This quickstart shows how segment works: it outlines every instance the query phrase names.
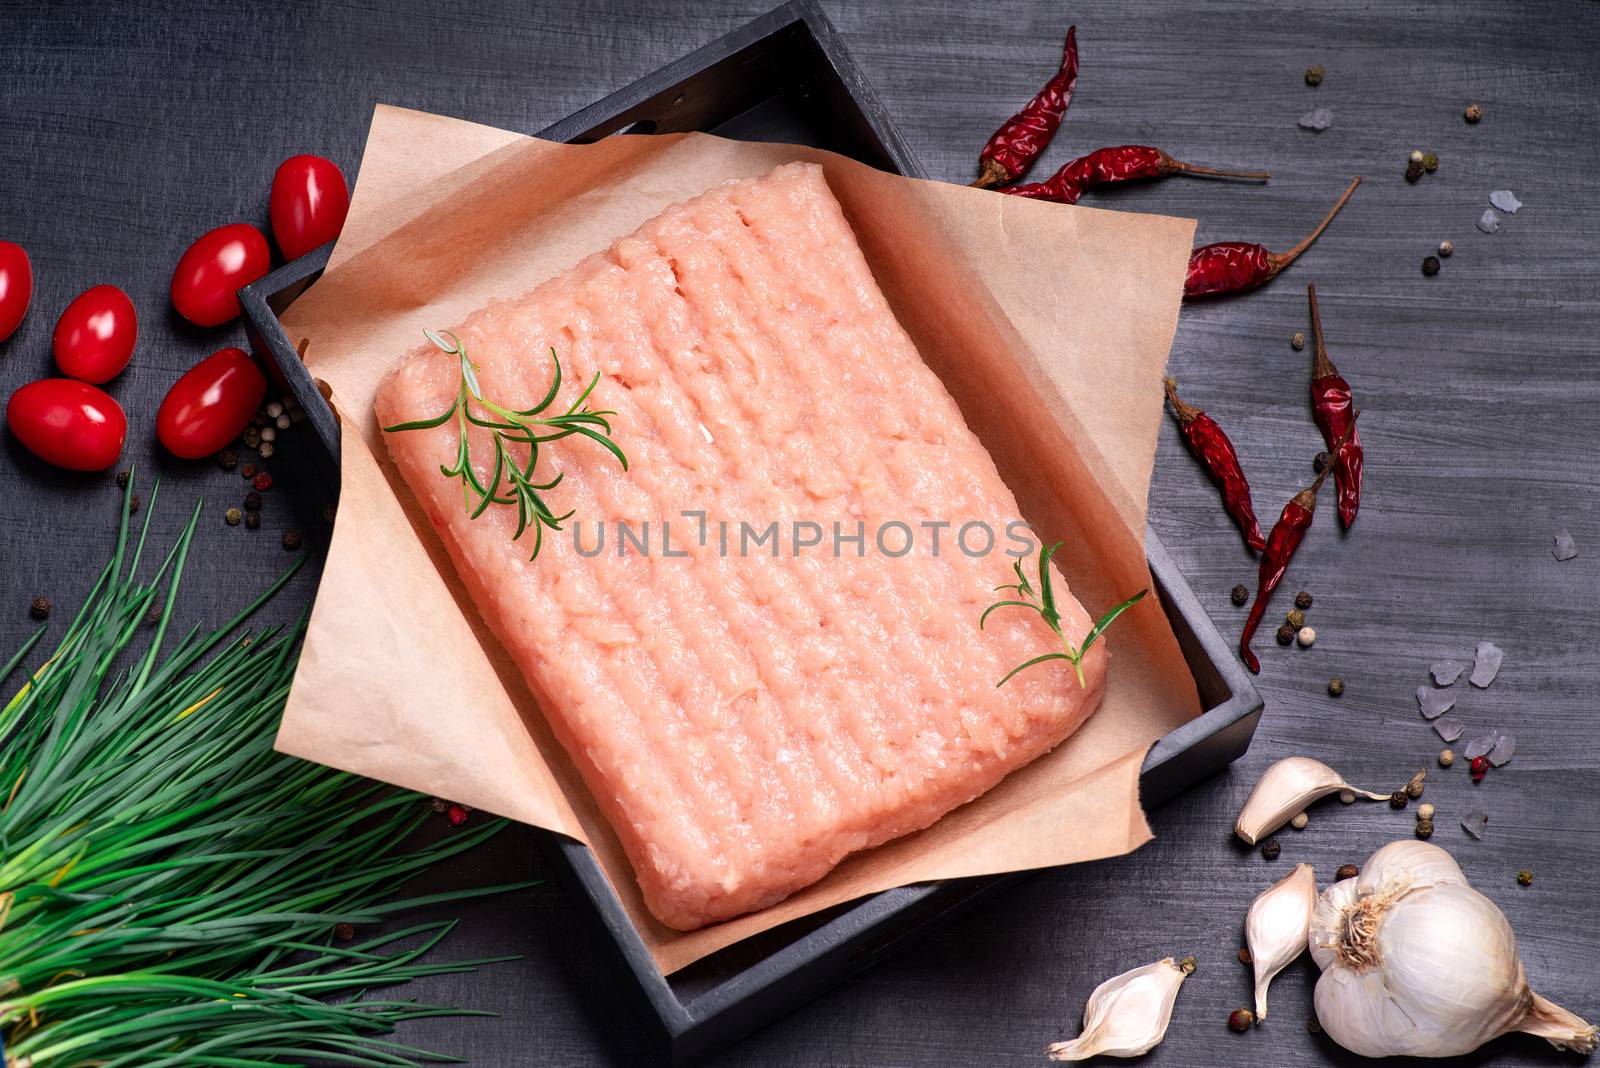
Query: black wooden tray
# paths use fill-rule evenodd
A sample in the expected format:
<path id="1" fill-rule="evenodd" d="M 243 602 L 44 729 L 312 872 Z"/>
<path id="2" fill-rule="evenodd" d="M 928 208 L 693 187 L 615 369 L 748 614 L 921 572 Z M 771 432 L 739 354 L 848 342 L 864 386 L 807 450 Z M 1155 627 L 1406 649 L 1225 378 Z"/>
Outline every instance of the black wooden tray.
<path id="1" fill-rule="evenodd" d="M 722 950 L 670 976 L 661 975 L 588 847 L 554 834 L 543 837 L 568 890 L 588 904 L 623 966 L 674 1063 L 687 1063 L 732 1042 L 888 955 L 913 938 L 1023 877 L 1026 873 L 921 884 L 890 890 L 787 924 Z M 903 175 L 925 176 L 814 0 L 795 0 L 538 133 L 543 139 L 586 143 L 614 133 L 706 131 L 741 139 L 805 144 L 825 148 Z M 1140 778 L 1146 807 L 1160 803 L 1227 765 L 1246 751 L 1262 710 L 1262 700 L 1230 646 L 1220 635 L 1152 530 L 1146 533 L 1146 551 L 1158 594 L 1195 679 L 1205 713 L 1159 740 L 1147 755 Z M 248 319 L 259 337 L 261 355 L 275 364 L 307 413 L 321 445 L 320 467 L 332 488 L 337 488 L 339 433 L 335 418 L 276 317 L 322 271 L 333 248 L 330 244 L 275 271 L 239 294 Z"/>

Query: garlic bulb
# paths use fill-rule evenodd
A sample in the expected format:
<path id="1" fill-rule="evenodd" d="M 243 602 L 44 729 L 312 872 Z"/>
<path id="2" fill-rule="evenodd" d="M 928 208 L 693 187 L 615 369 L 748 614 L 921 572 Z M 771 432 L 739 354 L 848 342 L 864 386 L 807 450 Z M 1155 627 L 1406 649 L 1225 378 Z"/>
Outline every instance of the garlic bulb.
<path id="1" fill-rule="evenodd" d="M 1312 953 L 1323 973 L 1315 989 L 1315 1009 L 1324 1031 L 1344 1048 L 1367 1057 L 1399 1055 L 1446 1057 L 1468 1053 L 1501 1034 L 1518 1030 L 1543 1037 L 1559 1048 L 1585 1053 L 1596 1050 L 1596 1028 L 1530 990 L 1509 922 L 1494 903 L 1473 889 L 1446 850 L 1420 841 L 1403 840 L 1380 848 L 1362 867 L 1358 877 L 1336 883 L 1322 894 L 1314 913 L 1310 938 Z"/>
<path id="2" fill-rule="evenodd" d="M 1283 879 L 1259 895 L 1250 905 L 1245 922 L 1245 934 L 1254 969 L 1254 1005 L 1257 1020 L 1264 1021 L 1267 1017 L 1266 993 L 1271 980 L 1306 949 L 1312 915 L 1317 903 L 1317 893 L 1313 867 L 1301 862 Z"/>
<path id="3" fill-rule="evenodd" d="M 1248 844 L 1254 845 L 1264 836 L 1279 828 L 1319 798 L 1344 791 L 1372 800 L 1387 800 L 1392 796 L 1353 788 L 1331 767 L 1309 757 L 1291 757 L 1280 760 L 1268 768 L 1249 795 L 1236 822 L 1235 833 Z"/>
<path id="4" fill-rule="evenodd" d="M 1178 989 L 1195 967 L 1193 958 L 1187 958 L 1180 964 L 1169 958 L 1125 972 L 1100 984 L 1091 995 L 1085 1010 L 1083 1028 L 1077 1039 L 1051 1044 L 1045 1051 L 1052 1060 L 1075 1061 L 1097 1056 L 1134 1057 L 1146 1053 L 1162 1040 L 1167 1030 Z"/>

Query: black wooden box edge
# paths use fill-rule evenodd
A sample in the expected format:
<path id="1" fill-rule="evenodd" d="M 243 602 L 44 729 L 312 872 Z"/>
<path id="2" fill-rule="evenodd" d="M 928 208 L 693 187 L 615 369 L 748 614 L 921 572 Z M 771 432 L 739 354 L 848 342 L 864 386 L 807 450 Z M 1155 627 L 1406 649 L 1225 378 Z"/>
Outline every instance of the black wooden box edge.
<path id="1" fill-rule="evenodd" d="M 565 884 L 588 901 L 664 1037 L 673 1062 L 686 1063 L 725 1046 L 895 951 L 906 942 L 1026 876 L 1027 872 L 899 887 L 829 911 L 820 922 L 801 920 L 812 928 L 726 978 L 686 998 L 660 973 L 588 847 L 554 834 L 541 836 Z M 847 153 L 883 168 L 922 178 L 923 173 L 824 14 L 812 0 L 794 0 L 538 133 L 551 141 L 589 141 L 617 132 L 667 132 L 706 128 L 705 108 L 724 108 L 729 124 L 763 104 L 760 79 L 740 80 L 732 90 L 749 100 L 695 99 L 694 89 L 753 69 L 748 65 L 777 56 L 806 63 L 815 106 L 825 106 Z M 1206 711 L 1157 741 L 1146 755 L 1141 774 L 1142 800 L 1152 808 L 1244 754 L 1262 711 L 1261 697 L 1152 529 L 1146 531 L 1146 551 L 1156 589 L 1192 671 Z M 239 294 L 263 348 L 305 411 L 320 443 L 321 469 L 331 488 L 337 486 L 339 433 L 336 419 L 275 317 L 327 266 L 331 244 L 278 269 Z M 781 83 L 767 99 L 792 91 Z"/>

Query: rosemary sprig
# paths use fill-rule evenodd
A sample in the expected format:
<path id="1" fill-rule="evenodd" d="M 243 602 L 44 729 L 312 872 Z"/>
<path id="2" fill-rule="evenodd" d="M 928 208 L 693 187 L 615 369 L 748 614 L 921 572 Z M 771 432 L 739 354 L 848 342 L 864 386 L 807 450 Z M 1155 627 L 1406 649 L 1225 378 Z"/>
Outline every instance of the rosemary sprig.
<path id="1" fill-rule="evenodd" d="M 553 378 L 546 395 L 532 408 L 510 409 L 484 397 L 476 368 L 459 339 L 447 332 L 423 331 L 425 337 L 441 351 L 459 358 L 460 382 L 457 393 L 448 409 L 437 417 L 385 426 L 386 433 L 430 429 L 455 418 L 458 424 L 458 443 L 455 464 L 439 468 L 445 477 L 461 479 L 464 502 L 473 520 L 481 516 L 491 504 L 515 505 L 519 515 L 514 541 L 531 526 L 536 537 L 531 559 L 540 553 L 544 527 L 559 532 L 562 523 L 574 513 L 555 514 L 542 495 L 557 486 L 564 476 L 559 471 L 547 483 L 534 480 L 540 445 L 578 434 L 604 446 L 627 471 L 629 459 L 610 437 L 612 430 L 607 418 L 618 413 L 608 410 L 590 410 L 585 406 L 600 377 L 598 370 L 568 409 L 549 416 L 543 414 L 554 403 L 562 382 L 562 368 L 553 346 L 550 351 L 554 367 Z M 469 455 L 469 424 L 490 430 L 494 444 L 493 471 L 487 481 L 480 479 Z M 524 460 L 517 459 L 517 450 L 526 449 Z"/>
<path id="2" fill-rule="evenodd" d="M 462 1011 L 370 996 L 365 991 L 433 974 L 466 971 L 489 961 L 432 960 L 431 954 L 453 925 L 436 919 L 395 929 L 389 921 L 407 909 L 514 887 L 404 897 L 396 889 L 436 863 L 486 839 L 502 825 L 492 820 L 431 845 L 416 842 L 428 810 L 418 796 L 273 752 L 273 740 L 295 666 L 294 647 L 304 625 L 234 634 L 291 577 L 293 568 L 219 630 L 169 636 L 173 607 L 200 514 L 198 506 L 172 549 L 153 567 L 140 568 L 156 494 L 133 540 L 125 507 L 113 558 L 50 656 L 0 709 L 0 1032 L 5 1068 L 323 1063 L 371 1066 L 421 1064 L 436 1056 L 386 1039 L 403 1020 Z M 341 922 L 365 927 L 363 938 L 340 945 L 331 933 Z M 0 661 L 0 682 L 21 664 L 22 655 Z M 145 623 L 152 604 L 162 608 L 154 629 Z"/>
<path id="3" fill-rule="evenodd" d="M 1065 660 L 1075 668 L 1081 688 L 1087 684 L 1080 665 L 1089 648 L 1121 614 L 1144 597 L 1149 590 L 1144 589 L 1106 612 L 1090 629 L 1079 646 L 1073 646 L 1062 632 L 1059 613 L 1055 604 L 1049 567 L 1051 559 L 1060 546 L 1060 542 L 1042 548 L 1038 560 L 1038 587 L 1037 591 L 1024 572 L 1020 560 L 1013 564 L 1018 582 L 995 587 L 997 591 L 1016 591 L 1017 597 L 996 602 L 987 608 L 980 617 L 980 630 L 993 610 L 1005 607 L 1018 607 L 1037 612 L 1062 642 L 1063 651 L 1044 654 L 1015 667 L 996 683 L 997 688 L 1028 667 L 1054 660 Z"/>

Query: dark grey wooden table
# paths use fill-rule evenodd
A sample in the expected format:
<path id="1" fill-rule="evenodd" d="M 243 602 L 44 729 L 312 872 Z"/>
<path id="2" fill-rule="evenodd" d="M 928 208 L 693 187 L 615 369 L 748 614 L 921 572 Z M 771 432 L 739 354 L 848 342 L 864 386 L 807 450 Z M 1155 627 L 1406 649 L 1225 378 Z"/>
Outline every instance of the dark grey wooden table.
<path id="1" fill-rule="evenodd" d="M 1102 144 L 1156 143 L 1184 160 L 1273 170 L 1268 187 L 1175 180 L 1093 197 L 1095 205 L 1197 216 L 1200 237 L 1292 245 L 1353 173 L 1368 179 L 1322 243 L 1268 290 L 1183 311 L 1171 363 L 1190 397 L 1230 427 L 1268 516 L 1307 478 L 1317 443 L 1305 409 L 1309 356 L 1288 343 L 1306 324 L 1304 283 L 1318 283 L 1333 352 L 1363 405 L 1369 488 L 1354 533 L 1340 537 L 1327 508 L 1287 583 L 1316 593 L 1314 649 L 1284 650 L 1264 641 L 1266 713 L 1248 758 L 1152 816 L 1158 839 L 1131 857 L 1040 875 L 726 1054 L 725 1065 L 1040 1064 L 1043 1044 L 1075 1033 L 1085 997 L 1102 978 L 1168 954 L 1200 957 L 1154 1065 L 1354 1063 L 1304 1024 L 1316 968 L 1305 957 L 1276 982 L 1272 1023 L 1242 1037 L 1226 1030 L 1227 1012 L 1248 1000 L 1247 972 L 1234 959 L 1249 897 L 1300 859 L 1324 874 L 1411 830 L 1412 813 L 1322 805 L 1272 864 L 1230 841 L 1231 821 L 1254 778 L 1271 760 L 1298 752 L 1325 759 L 1362 784 L 1392 788 L 1441 748 L 1412 698 L 1433 660 L 1467 657 L 1482 638 L 1506 649 L 1505 669 L 1492 689 L 1463 696 L 1461 718 L 1517 734 L 1517 757 L 1475 789 L 1462 768 L 1429 774 L 1441 842 L 1513 919 L 1535 988 L 1593 1020 L 1600 1015 L 1599 585 L 1600 149 L 1596 120 L 1600 6 L 1590 4 L 1321 5 L 1274 12 L 1246 2 L 1115 4 L 829 3 L 825 5 L 931 175 L 969 181 L 976 147 L 1054 62 L 1066 21 L 1079 24 L 1084 70 L 1051 164 Z M 263 530 L 225 527 L 220 513 L 243 492 L 237 474 L 163 460 L 149 441 L 154 408 L 168 384 L 198 357 L 238 337 L 185 328 L 164 299 L 171 266 L 192 236 L 228 220 L 265 221 L 266 190 L 277 161 L 299 150 L 329 155 L 354 174 L 372 104 L 383 100 L 519 130 L 534 130 L 764 11 L 766 0 L 504 3 L 0 5 L 0 235 L 31 250 L 39 279 L 34 313 L 0 350 L 0 391 L 48 372 L 50 328 L 67 298 L 105 280 L 127 288 L 145 319 L 135 366 L 112 387 L 134 419 L 128 458 L 164 476 L 158 529 L 171 534 L 200 494 L 207 499 L 185 613 L 214 620 L 286 563 L 278 535 L 289 525 L 320 533 L 323 498 L 291 433 L 281 445 Z M 614 1006 L 616 978 L 575 930 L 560 891 L 549 886 L 467 908 L 453 954 L 524 953 L 521 962 L 426 983 L 423 995 L 501 1012 L 502 1017 L 416 1025 L 407 1037 L 490 1066 L 640 1063 L 639 1022 Z M 110 476 L 65 477 L 36 463 L 7 436 L 0 459 L 0 638 L 7 647 L 28 630 L 27 601 L 38 592 L 74 605 L 106 554 L 117 501 Z M 1163 429 L 1151 501 L 1152 521 L 1225 632 L 1240 622 L 1227 591 L 1254 569 L 1170 425 Z M 514 831 L 436 878 L 445 885 L 543 875 L 529 833 Z M 1567 1060 L 1536 1040 L 1508 1038 L 1467 1063 L 1552 1064 Z M 1491 237 L 1473 226 L 1493 189 L 1511 188 L 1527 205 Z M 1411 148 L 1437 151 L 1441 167 L 1415 186 L 1401 179 Z M 1423 278 L 1420 262 L 1444 238 L 1457 248 L 1438 277 Z M 1468 840 L 1456 821 L 1472 807 L 1492 816 L 1483 841 Z M 1336 117 L 1322 134 L 1297 129 L 1295 118 L 1321 104 Z M 1550 540 L 1564 526 L 1580 541 L 1580 556 L 1558 564 Z M 311 568 L 274 611 L 286 617 L 313 593 Z M 1311 63 L 1328 68 L 1320 89 L 1302 84 Z M 1460 118 L 1471 100 L 1486 111 L 1476 127 Z M 1330 675 L 1346 679 L 1343 699 L 1325 696 Z"/>

